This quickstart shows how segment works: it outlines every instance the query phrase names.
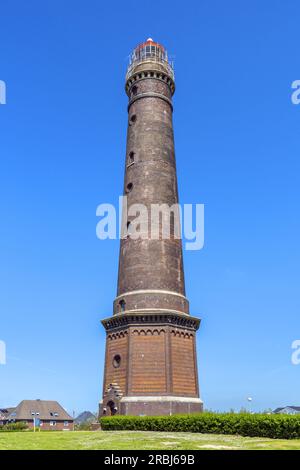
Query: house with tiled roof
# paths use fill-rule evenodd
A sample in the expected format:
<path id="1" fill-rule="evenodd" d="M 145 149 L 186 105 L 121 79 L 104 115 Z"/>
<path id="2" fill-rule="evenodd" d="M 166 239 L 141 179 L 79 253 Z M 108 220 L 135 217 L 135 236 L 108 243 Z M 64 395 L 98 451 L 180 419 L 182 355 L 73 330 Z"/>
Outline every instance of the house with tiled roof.
<path id="1" fill-rule="evenodd" d="M 42 430 L 73 430 L 73 419 L 57 401 L 37 400 L 22 400 L 17 407 L 8 409 L 9 413 L 3 413 L 3 417 L 5 416 L 7 421 L 2 424 L 9 422 L 26 422 L 29 428 L 38 427 Z M 5 409 L 1 409 L 2 413 Z"/>
<path id="2" fill-rule="evenodd" d="M 0 411 L 0 426 L 7 424 L 9 415 L 13 412 L 15 408 L 1 408 Z"/>
<path id="3" fill-rule="evenodd" d="M 299 414 L 300 412 L 300 407 L 298 406 L 284 406 L 286 407 L 281 407 L 277 408 L 272 412 L 275 414 L 293 414 L 291 415 Z"/>

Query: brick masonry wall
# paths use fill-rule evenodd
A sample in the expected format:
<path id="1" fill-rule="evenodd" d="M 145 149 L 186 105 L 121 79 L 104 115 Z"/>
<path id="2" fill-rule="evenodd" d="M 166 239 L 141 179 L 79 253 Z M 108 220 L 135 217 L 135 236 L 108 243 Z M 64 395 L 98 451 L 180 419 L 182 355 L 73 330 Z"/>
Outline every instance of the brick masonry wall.
<path id="1" fill-rule="evenodd" d="M 127 387 L 127 375 L 128 353 L 128 331 L 119 331 L 117 332 L 113 332 L 107 335 L 107 343 L 105 371 L 104 386 L 104 392 L 108 388 L 109 384 L 113 383 L 117 383 L 121 390 L 123 394 L 126 393 Z M 114 367 L 113 359 L 116 355 L 120 355 L 121 361 L 119 367 Z"/>
<path id="2" fill-rule="evenodd" d="M 157 93 L 170 100 L 172 95 L 169 85 L 161 80 L 153 78 L 148 78 L 137 81 L 135 94 L 130 97 L 136 100 L 129 106 L 126 156 L 125 165 L 124 194 L 127 195 L 129 208 L 132 204 L 144 204 L 150 213 L 151 204 L 168 204 L 168 206 L 178 203 L 178 196 L 172 116 L 172 108 L 169 102 L 157 97 L 150 96 L 136 99 L 144 93 Z M 124 293 L 140 290 L 161 290 L 177 292 L 185 296 L 185 289 L 182 250 L 182 242 L 173 237 L 167 240 L 139 239 L 134 241 L 130 238 L 121 240 L 118 283 L 118 296 Z M 166 308 L 188 312 L 188 303 L 180 301 L 179 298 L 171 297 L 167 301 L 167 295 L 164 295 L 164 303 Z M 146 301 L 139 295 L 131 305 L 134 309 L 145 308 Z M 148 307 L 156 303 L 156 298 L 150 299 L 149 294 L 147 299 Z M 124 225 L 135 217 L 128 217 L 124 214 Z M 134 152 L 134 164 L 130 160 L 130 153 Z M 151 237 L 150 227 L 148 227 L 148 238 Z M 127 190 L 129 184 L 133 184 L 131 190 Z M 131 122 L 134 115 L 135 121 Z"/>
<path id="3" fill-rule="evenodd" d="M 197 380 L 196 359 L 194 354 L 195 350 L 194 338 L 194 334 L 192 333 L 181 331 L 172 331 L 171 336 L 172 376 L 173 394 L 180 396 L 197 396 Z"/>
<path id="4" fill-rule="evenodd" d="M 113 310 L 114 316 L 103 321 L 107 334 L 103 402 L 99 413 L 144 414 L 163 414 L 200 411 L 202 406 L 199 397 L 195 348 L 195 335 L 200 322 L 189 315 L 189 303 L 185 296 L 185 286 L 182 249 L 182 242 L 171 233 L 170 239 L 162 239 L 160 222 L 158 239 L 151 239 L 150 227 L 142 224 L 138 227 L 144 231 L 145 239 L 134 240 L 130 237 L 121 240 L 120 247 L 117 296 L 114 302 Z M 150 213 L 151 204 L 178 204 L 178 196 L 172 113 L 172 97 L 174 85 L 169 69 L 162 63 L 141 63 L 129 71 L 131 76 L 127 76 L 126 91 L 129 97 L 128 114 L 127 143 L 125 159 L 124 193 L 127 197 L 128 208 L 134 204 L 144 204 Z M 123 213 L 123 227 L 127 226 L 138 214 Z M 144 403 L 133 399 L 148 396 L 158 400 Z M 121 362 L 118 368 L 113 367 L 113 357 L 120 354 Z M 170 397 L 177 397 L 174 402 Z"/>
<path id="5" fill-rule="evenodd" d="M 131 395 L 163 394 L 167 392 L 166 361 L 166 342 L 165 338 L 166 334 L 164 330 L 157 328 L 152 329 L 133 329 L 131 335 L 130 354 L 131 368 L 130 372 L 131 382 L 129 393 Z"/>
<path id="6" fill-rule="evenodd" d="M 114 314 L 121 313 L 120 302 L 123 299 L 126 303 L 126 310 L 132 310 L 150 308 L 158 308 L 168 310 L 166 311 L 174 310 L 185 313 L 189 313 L 189 303 L 186 297 L 180 295 L 176 295 L 170 292 L 166 293 L 163 291 L 159 292 L 157 291 L 155 292 L 143 291 L 139 293 L 137 290 L 133 292 L 119 297 L 114 301 Z"/>
<path id="7" fill-rule="evenodd" d="M 123 396 L 157 396 L 170 395 L 188 397 L 198 397 L 197 376 L 197 368 L 195 352 L 195 333 L 191 331 L 166 325 L 162 326 L 143 327 L 131 326 L 125 331 L 108 332 L 105 368 L 104 395 L 110 384 L 116 384 Z M 121 357 L 120 367 L 115 368 L 112 361 L 117 354 Z"/>
<path id="8" fill-rule="evenodd" d="M 135 416 L 144 415 L 148 416 L 167 415 L 187 413 L 198 413 L 203 411 L 203 407 L 202 403 L 193 403 L 185 402 L 187 403 L 179 402 L 166 402 L 162 401 L 154 402 L 144 402 L 123 403 L 121 406 L 121 414 L 130 415 L 137 415 Z"/>

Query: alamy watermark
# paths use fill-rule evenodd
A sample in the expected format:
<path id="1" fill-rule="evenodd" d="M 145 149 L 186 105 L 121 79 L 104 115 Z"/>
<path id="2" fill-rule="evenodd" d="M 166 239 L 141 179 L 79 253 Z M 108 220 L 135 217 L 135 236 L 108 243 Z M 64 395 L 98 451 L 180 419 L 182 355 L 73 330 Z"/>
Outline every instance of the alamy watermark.
<path id="1" fill-rule="evenodd" d="M 152 204 L 148 206 L 137 203 L 128 206 L 127 196 L 121 196 L 119 199 L 119 205 L 117 209 L 111 204 L 100 204 L 97 208 L 96 215 L 101 218 L 96 227 L 96 235 L 101 240 L 118 238 L 123 239 L 130 238 L 134 240 L 140 239 L 145 240 L 154 240 L 183 239 L 186 250 L 201 250 L 204 245 L 204 204 L 186 204 L 182 205 L 176 204 L 171 205 L 165 204 Z"/>
<path id="2" fill-rule="evenodd" d="M 300 80 L 296 80 L 292 83 L 291 88 L 294 90 L 291 96 L 291 100 L 294 105 L 299 105 L 300 103 Z"/>
<path id="3" fill-rule="evenodd" d="M 6 83 L 2 80 L 0 80 L 0 105 L 5 105 L 6 103 Z"/>
<path id="4" fill-rule="evenodd" d="M 291 356 L 291 361 L 293 365 L 299 365 L 300 363 L 300 340 L 298 339 L 292 342 L 291 348 L 294 350 Z"/>
<path id="5" fill-rule="evenodd" d="M 0 340 L 0 365 L 5 365 L 6 363 L 6 343 L 4 341 Z"/>

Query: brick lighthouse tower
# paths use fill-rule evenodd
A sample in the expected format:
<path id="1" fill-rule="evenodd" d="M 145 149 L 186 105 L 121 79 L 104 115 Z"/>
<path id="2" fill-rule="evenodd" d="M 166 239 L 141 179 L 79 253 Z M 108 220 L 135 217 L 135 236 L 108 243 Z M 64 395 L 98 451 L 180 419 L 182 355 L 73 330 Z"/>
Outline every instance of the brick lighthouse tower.
<path id="1" fill-rule="evenodd" d="M 156 415 L 198 412 L 202 410 L 202 402 L 199 396 L 196 351 L 196 332 L 201 321 L 189 314 L 189 304 L 185 294 L 185 288 L 181 240 L 172 235 L 167 238 L 151 236 L 133 239 L 130 235 L 131 218 L 123 211 L 123 226 L 128 227 L 128 235 L 121 239 L 117 296 L 114 302 L 113 316 L 102 321 L 106 334 L 106 349 L 103 396 L 100 406 L 100 416 L 114 414 L 137 415 Z M 178 197 L 172 117 L 172 96 L 175 90 L 173 69 L 163 46 L 150 39 L 133 50 L 126 76 L 126 92 L 129 98 L 124 190 L 128 205 L 143 204 L 150 210 L 152 204 L 161 204 L 171 206 L 178 203 Z"/>

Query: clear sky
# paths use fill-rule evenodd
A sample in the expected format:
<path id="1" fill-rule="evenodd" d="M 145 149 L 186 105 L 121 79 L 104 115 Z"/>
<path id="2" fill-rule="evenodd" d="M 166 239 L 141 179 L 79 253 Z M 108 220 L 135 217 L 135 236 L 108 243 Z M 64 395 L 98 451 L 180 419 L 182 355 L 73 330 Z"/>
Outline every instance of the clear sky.
<path id="1" fill-rule="evenodd" d="M 300 366 L 291 365 L 292 341 L 300 338 L 299 299 L 300 270 L 299 237 L 299 150 L 300 107 L 291 103 L 291 83 L 300 78 L 299 39 L 300 3 L 296 0 L 209 0 L 160 2 L 51 0 L 1 1 L 0 14 L 0 78 L 7 84 L 7 105 L 0 105 L 0 231 L 0 339 L 7 343 L 7 366 L 0 366 L 0 406 L 16 405 L 22 399 L 58 399 L 69 411 L 96 410 L 101 395 L 105 336 L 100 320 L 111 315 L 116 288 L 119 241 L 98 241 L 95 234 L 97 205 L 104 202 L 116 204 L 122 191 L 127 121 L 127 98 L 124 92 L 124 78 L 129 54 L 134 46 L 150 36 L 166 46 L 175 63 L 177 89 L 174 98 L 174 124 L 179 187 L 181 203 L 205 203 L 205 246 L 203 250 L 184 252 L 187 295 L 190 299 L 191 313 L 203 318 L 198 337 L 198 361 L 200 385 L 206 408 L 225 410 L 246 406 L 246 397 L 253 396 L 253 408 L 258 410 L 283 405 L 300 405 Z"/>

